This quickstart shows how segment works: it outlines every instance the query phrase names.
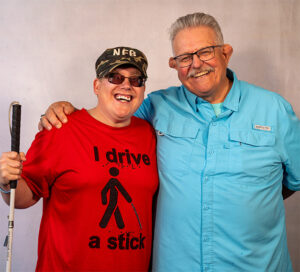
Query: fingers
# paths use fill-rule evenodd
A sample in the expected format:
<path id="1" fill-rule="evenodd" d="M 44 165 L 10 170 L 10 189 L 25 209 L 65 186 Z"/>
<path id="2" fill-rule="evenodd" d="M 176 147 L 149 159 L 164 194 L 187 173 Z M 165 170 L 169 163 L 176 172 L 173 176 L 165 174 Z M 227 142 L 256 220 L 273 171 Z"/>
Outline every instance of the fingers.
<path id="1" fill-rule="evenodd" d="M 26 157 L 24 153 L 25 152 L 21 152 L 19 153 L 20 159 L 22 162 L 26 161 Z"/>
<path id="2" fill-rule="evenodd" d="M 57 102 L 50 105 L 50 106 L 47 110 L 45 115 L 41 116 L 40 122 L 39 125 L 39 130 L 43 129 L 41 128 L 43 127 L 47 129 L 47 130 L 51 130 L 52 126 L 56 126 L 54 127 L 59 128 L 62 126 L 62 123 L 66 123 L 68 121 L 66 115 L 72 113 L 75 109 L 71 103 L 64 101 L 60 101 L 62 102 Z"/>
<path id="3" fill-rule="evenodd" d="M 40 131 L 44 129 L 42 128 L 47 128 L 45 129 L 50 130 L 52 129 L 52 125 L 50 123 L 47 118 L 49 118 L 45 115 L 43 116 L 41 116 L 40 121 L 38 125 L 39 132 Z"/>
<path id="4" fill-rule="evenodd" d="M 46 125 L 47 123 L 47 122 L 56 127 L 56 128 L 60 128 L 62 125 L 62 124 L 58 116 L 61 116 L 63 112 L 63 109 L 58 107 L 56 107 L 56 113 L 52 107 L 51 105 L 50 108 L 47 109 L 46 114 L 42 119 L 45 120 Z"/>
<path id="5" fill-rule="evenodd" d="M 72 104 L 66 101 L 61 101 L 59 102 L 53 103 L 50 107 L 52 110 L 56 115 L 60 122 L 65 123 L 68 121 L 66 114 L 67 115 L 68 115 L 75 111 L 75 109 Z"/>
<path id="6" fill-rule="evenodd" d="M 60 105 L 55 104 L 52 109 L 53 111 L 56 115 L 60 122 L 65 123 L 67 122 L 67 118 L 65 113 L 64 110 L 64 105 L 58 104 Z"/>
<path id="7" fill-rule="evenodd" d="M 66 101 L 62 103 L 64 103 L 64 110 L 65 114 L 69 115 L 70 114 L 75 111 L 75 110 L 74 106 L 70 103 Z M 63 119 L 62 121 L 64 122 Z"/>
<path id="8" fill-rule="evenodd" d="M 41 118 L 42 120 L 42 115 L 38 124 L 38 130 L 41 131 L 42 131 L 44 127 L 43 128 L 42 122 Z M 49 130 L 48 127 L 47 130 Z M 50 129 L 51 129 L 51 128 L 50 127 Z"/>
<path id="9" fill-rule="evenodd" d="M 10 180 L 18 180 L 21 178 L 22 168 L 22 161 L 26 160 L 25 154 L 23 153 L 19 154 L 16 152 L 6 152 L 2 154 L 0 158 L 0 185 L 4 186 L 4 187 L 8 185 Z"/>

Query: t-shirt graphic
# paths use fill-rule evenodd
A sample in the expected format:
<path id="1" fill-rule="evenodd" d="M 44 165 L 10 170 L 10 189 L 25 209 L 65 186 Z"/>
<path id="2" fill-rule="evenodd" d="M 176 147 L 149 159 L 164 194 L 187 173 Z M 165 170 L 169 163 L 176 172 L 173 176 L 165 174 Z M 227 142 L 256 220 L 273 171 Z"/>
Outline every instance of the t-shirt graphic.
<path id="1" fill-rule="evenodd" d="M 105 205 L 107 204 L 107 195 L 110 190 L 110 193 L 109 202 L 106 210 L 99 224 L 101 228 L 105 228 L 107 225 L 112 215 L 114 214 L 115 220 L 118 227 L 118 228 L 123 229 L 125 226 L 121 213 L 117 205 L 118 199 L 118 189 L 120 193 L 121 193 L 128 203 L 132 203 L 131 204 L 137 217 L 140 227 L 141 229 L 141 224 L 135 208 L 134 207 L 132 201 L 132 199 L 128 193 L 118 179 L 114 178 L 111 178 L 105 186 L 101 192 L 102 204 Z M 119 174 L 119 170 L 115 167 L 111 167 L 109 170 L 110 175 L 114 177 L 118 176 Z"/>

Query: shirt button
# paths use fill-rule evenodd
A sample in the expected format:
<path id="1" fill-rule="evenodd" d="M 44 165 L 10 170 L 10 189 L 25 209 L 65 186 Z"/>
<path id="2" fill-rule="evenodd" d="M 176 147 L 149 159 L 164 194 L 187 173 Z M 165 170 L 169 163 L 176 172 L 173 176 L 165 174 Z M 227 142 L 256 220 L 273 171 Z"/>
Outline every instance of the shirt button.
<path id="1" fill-rule="evenodd" d="M 208 210 L 209 208 L 209 206 L 205 204 L 204 207 L 203 205 L 204 210 Z"/>
<path id="2" fill-rule="evenodd" d="M 211 124 L 212 126 L 216 126 L 218 124 L 216 122 L 212 122 Z"/>
<path id="3" fill-rule="evenodd" d="M 206 235 L 203 239 L 204 242 L 207 242 L 209 239 Z"/>
<path id="4" fill-rule="evenodd" d="M 204 180 L 205 183 L 208 182 L 209 179 L 207 175 L 206 177 L 205 175 Z"/>

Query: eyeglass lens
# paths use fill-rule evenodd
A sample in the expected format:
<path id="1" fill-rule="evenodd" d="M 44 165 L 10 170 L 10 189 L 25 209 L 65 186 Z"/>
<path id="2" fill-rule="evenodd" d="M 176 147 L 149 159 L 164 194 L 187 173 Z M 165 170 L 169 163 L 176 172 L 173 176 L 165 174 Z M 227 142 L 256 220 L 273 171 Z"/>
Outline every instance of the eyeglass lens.
<path id="1" fill-rule="evenodd" d="M 214 58 L 214 48 L 218 46 L 211 46 L 209 47 L 203 48 L 193 53 L 188 54 L 184 54 L 175 58 L 180 67 L 184 67 L 189 66 L 192 64 L 193 60 L 193 55 L 197 55 L 201 61 L 207 61 L 213 58 Z"/>
<path id="2" fill-rule="evenodd" d="M 126 77 L 122 75 L 118 73 L 110 73 L 107 77 L 109 82 L 117 85 L 122 84 L 125 79 L 126 78 L 128 78 L 131 85 L 135 87 L 139 87 L 144 86 L 145 80 L 145 78 L 141 76 L 138 76 Z"/>

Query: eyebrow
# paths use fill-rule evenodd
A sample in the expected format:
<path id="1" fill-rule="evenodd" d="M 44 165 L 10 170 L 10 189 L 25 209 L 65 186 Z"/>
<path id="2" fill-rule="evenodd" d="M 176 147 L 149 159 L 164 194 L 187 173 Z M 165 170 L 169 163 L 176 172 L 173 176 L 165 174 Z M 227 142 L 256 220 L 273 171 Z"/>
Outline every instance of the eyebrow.
<path id="1" fill-rule="evenodd" d="M 173 56 L 175 57 L 179 57 L 185 55 L 190 55 L 200 50 L 208 48 L 212 46 L 215 46 L 213 45 L 208 45 L 206 46 L 205 46 L 201 48 L 197 49 L 192 52 L 186 52 L 179 55 Z"/>

